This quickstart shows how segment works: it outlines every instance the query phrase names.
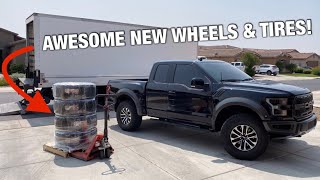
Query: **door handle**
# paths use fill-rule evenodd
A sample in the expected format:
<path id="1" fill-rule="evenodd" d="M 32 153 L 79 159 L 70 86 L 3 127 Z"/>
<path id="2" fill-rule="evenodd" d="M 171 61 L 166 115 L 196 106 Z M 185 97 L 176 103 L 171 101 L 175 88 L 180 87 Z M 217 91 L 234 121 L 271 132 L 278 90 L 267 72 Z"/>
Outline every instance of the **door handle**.
<path id="1" fill-rule="evenodd" d="M 167 93 L 172 94 L 176 94 L 176 92 L 174 91 L 170 91 Z"/>

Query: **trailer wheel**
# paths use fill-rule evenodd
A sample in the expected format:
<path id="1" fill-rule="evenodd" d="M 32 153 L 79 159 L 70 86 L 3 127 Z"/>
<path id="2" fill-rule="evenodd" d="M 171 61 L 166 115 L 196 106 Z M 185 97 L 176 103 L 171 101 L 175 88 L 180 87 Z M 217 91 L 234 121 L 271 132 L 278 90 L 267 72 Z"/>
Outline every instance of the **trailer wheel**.
<path id="1" fill-rule="evenodd" d="M 140 126 L 142 121 L 142 116 L 137 115 L 137 111 L 135 105 L 130 101 L 122 101 L 117 108 L 117 112 L 116 113 L 117 117 L 117 121 L 119 126 L 122 130 L 129 131 L 133 131 L 137 130 Z"/>
<path id="2" fill-rule="evenodd" d="M 268 145 L 269 141 L 269 137 L 261 122 L 255 117 L 249 114 L 236 114 L 227 119 L 222 128 L 221 133 L 224 140 L 225 145 L 224 147 L 227 152 L 234 157 L 238 159 L 245 160 L 253 160 L 257 158 L 264 153 Z"/>

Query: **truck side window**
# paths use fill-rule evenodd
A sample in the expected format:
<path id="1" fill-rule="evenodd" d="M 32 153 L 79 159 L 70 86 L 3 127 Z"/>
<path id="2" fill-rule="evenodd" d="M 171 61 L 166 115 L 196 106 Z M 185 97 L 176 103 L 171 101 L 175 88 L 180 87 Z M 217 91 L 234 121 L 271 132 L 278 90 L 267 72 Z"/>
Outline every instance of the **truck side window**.
<path id="1" fill-rule="evenodd" d="M 191 87 L 191 80 L 196 77 L 198 78 L 202 78 L 206 83 L 207 81 L 207 79 L 195 68 L 191 65 L 178 64 L 176 67 L 174 77 L 174 83 L 183 84 L 187 86 L 187 87 Z"/>
<path id="2" fill-rule="evenodd" d="M 154 78 L 154 81 L 159 82 L 165 83 L 167 79 L 167 74 L 169 71 L 169 65 L 159 65 L 157 68 Z"/>

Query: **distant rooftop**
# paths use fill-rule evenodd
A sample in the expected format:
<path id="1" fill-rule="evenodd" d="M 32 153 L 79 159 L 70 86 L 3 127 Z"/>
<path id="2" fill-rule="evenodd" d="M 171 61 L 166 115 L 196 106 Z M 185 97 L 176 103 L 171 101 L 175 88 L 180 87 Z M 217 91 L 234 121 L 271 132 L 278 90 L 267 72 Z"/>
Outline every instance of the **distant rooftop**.
<path id="1" fill-rule="evenodd" d="M 234 57 L 239 55 L 244 52 L 251 52 L 255 54 L 260 57 L 264 58 L 281 57 L 285 57 L 283 56 L 289 57 L 293 59 L 305 59 L 316 53 L 300 53 L 298 50 L 294 49 L 266 49 L 246 48 L 241 48 L 233 46 L 225 45 L 219 45 L 217 46 L 199 46 L 198 51 L 198 55 L 202 56 L 218 58 L 225 57 Z"/>

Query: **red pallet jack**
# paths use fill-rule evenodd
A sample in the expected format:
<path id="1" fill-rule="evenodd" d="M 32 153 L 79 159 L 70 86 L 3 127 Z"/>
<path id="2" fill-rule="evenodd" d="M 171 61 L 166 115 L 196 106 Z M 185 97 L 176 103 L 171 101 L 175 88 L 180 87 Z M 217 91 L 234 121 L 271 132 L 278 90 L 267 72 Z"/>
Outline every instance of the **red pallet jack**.
<path id="1" fill-rule="evenodd" d="M 70 156 L 79 159 L 86 161 L 92 160 L 93 159 L 97 157 L 100 157 L 101 159 L 108 158 L 113 154 L 114 150 L 110 144 L 108 140 L 108 121 L 110 118 L 109 114 L 111 106 L 112 105 L 108 103 L 109 98 L 111 98 L 115 95 L 108 94 L 110 93 L 110 88 L 108 85 L 107 89 L 107 93 L 105 94 L 97 94 L 96 98 L 100 97 L 104 97 L 105 99 L 105 105 L 103 106 L 104 112 L 104 132 L 105 133 L 96 135 L 86 150 L 82 150 L 76 151 L 69 153 L 56 148 L 50 143 L 44 144 L 43 146 L 43 150 L 66 158 Z"/>
<path id="2" fill-rule="evenodd" d="M 110 144 L 108 140 L 108 121 L 110 117 L 109 114 L 111 105 L 109 105 L 108 100 L 112 95 L 109 94 L 110 90 L 110 87 L 107 87 L 107 94 L 98 94 L 95 98 L 101 97 L 105 97 L 106 101 L 105 100 L 104 111 L 104 132 L 105 133 L 96 135 L 96 136 L 85 151 L 75 151 L 69 154 L 71 155 L 69 156 L 86 161 L 88 161 L 98 157 L 101 159 L 108 158 L 113 154 L 114 150 Z"/>

